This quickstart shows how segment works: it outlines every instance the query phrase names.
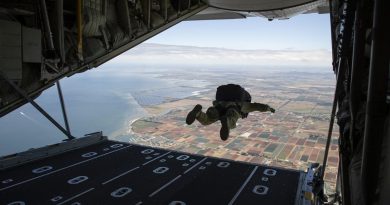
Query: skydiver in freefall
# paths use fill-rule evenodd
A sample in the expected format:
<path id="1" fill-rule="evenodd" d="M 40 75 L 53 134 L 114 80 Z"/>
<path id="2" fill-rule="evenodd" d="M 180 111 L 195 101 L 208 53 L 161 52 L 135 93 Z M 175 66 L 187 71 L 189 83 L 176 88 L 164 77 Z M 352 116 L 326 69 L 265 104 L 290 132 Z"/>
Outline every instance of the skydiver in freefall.
<path id="1" fill-rule="evenodd" d="M 250 112 L 257 111 L 264 112 L 269 111 L 273 113 L 275 112 L 275 109 L 266 104 L 256 103 L 251 103 L 251 95 L 243 88 L 239 85 L 233 84 L 229 84 L 225 85 L 222 85 L 217 88 L 216 99 L 217 100 L 213 101 L 213 105 L 207 109 L 206 113 L 202 112 L 202 106 L 198 104 L 189 112 L 186 118 L 186 124 L 191 125 L 196 119 L 203 125 L 208 125 L 220 120 L 222 126 L 220 130 L 220 138 L 224 141 L 228 139 L 229 135 L 230 129 L 234 129 L 239 118 L 243 119 L 247 117 Z"/>

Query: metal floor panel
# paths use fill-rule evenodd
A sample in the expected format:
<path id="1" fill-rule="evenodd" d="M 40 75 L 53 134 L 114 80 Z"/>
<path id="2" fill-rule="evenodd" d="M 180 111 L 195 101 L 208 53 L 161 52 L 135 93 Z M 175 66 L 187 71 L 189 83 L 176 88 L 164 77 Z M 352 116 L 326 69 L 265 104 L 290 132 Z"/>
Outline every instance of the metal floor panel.
<path id="1" fill-rule="evenodd" d="M 300 179 L 303 172 L 275 168 L 189 154 L 113 141 L 106 141 L 100 143 L 20 166 L 8 169 L 0 172 L 0 204 L 20 205 L 25 204 L 70 204 L 74 205 L 87 204 L 165 204 L 169 205 L 212 204 L 281 204 L 286 205 L 295 203 Z"/>

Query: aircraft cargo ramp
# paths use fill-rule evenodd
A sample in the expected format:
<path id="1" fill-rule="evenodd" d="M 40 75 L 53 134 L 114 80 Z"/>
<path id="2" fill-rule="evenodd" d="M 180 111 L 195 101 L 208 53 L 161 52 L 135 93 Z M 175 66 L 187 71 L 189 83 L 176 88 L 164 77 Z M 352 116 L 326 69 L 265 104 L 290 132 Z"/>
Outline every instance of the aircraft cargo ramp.
<path id="1" fill-rule="evenodd" d="M 203 156 L 189 154 L 109 140 L 98 133 L 75 142 L 80 147 L 72 148 L 70 141 L 47 147 L 1 158 L 0 193 L 0 204 L 24 205 L 33 204 L 70 204 L 74 205 L 87 204 L 169 204 L 173 205 L 206 204 L 305 204 L 309 202 L 303 197 L 304 190 L 308 190 L 309 173 L 270 167 Z"/>

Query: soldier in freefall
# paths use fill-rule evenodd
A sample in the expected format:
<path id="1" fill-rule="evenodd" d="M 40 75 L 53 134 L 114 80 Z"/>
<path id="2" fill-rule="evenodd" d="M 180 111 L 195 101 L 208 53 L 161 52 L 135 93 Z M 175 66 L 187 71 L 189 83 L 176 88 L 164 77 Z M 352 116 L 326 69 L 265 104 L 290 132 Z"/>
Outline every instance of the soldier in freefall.
<path id="1" fill-rule="evenodd" d="M 264 112 L 269 111 L 273 113 L 275 112 L 275 109 L 266 104 L 256 103 L 251 103 L 251 95 L 243 88 L 239 85 L 233 84 L 228 84 L 226 85 L 222 85 L 217 88 L 216 96 L 216 100 L 213 101 L 213 105 L 207 109 L 206 113 L 202 112 L 202 106 L 198 103 L 188 114 L 186 118 L 186 124 L 191 125 L 196 119 L 203 125 L 208 125 L 220 120 L 222 126 L 220 130 L 220 136 L 223 141 L 227 140 L 229 136 L 230 129 L 234 129 L 236 127 L 236 123 L 239 118 L 246 118 L 250 112 L 257 111 Z"/>

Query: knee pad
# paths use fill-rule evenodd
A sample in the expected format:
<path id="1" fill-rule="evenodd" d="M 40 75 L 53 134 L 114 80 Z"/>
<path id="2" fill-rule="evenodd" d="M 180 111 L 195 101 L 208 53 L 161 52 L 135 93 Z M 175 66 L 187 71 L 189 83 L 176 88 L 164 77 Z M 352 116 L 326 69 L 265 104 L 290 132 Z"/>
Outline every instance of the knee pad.
<path id="1" fill-rule="evenodd" d="M 229 108 L 226 113 L 226 114 L 227 117 L 231 117 L 239 115 L 239 113 L 233 108 Z"/>
<path id="2" fill-rule="evenodd" d="M 218 119 L 219 117 L 219 113 L 217 109 L 213 107 L 209 107 L 211 108 L 208 108 L 206 112 L 207 116 L 211 119 Z"/>

